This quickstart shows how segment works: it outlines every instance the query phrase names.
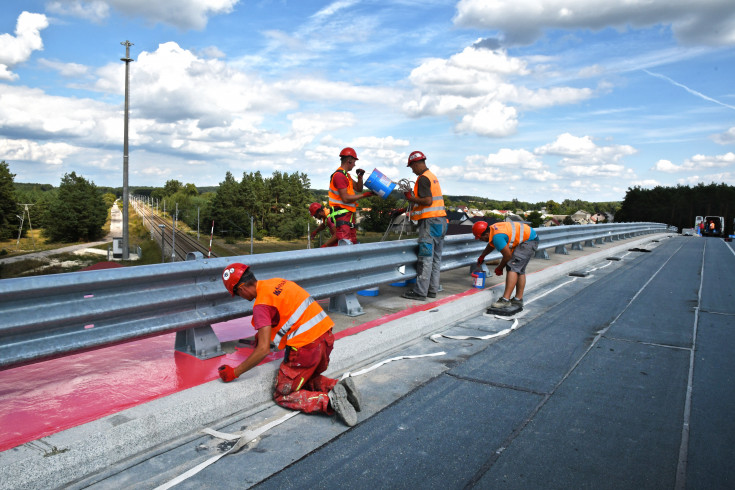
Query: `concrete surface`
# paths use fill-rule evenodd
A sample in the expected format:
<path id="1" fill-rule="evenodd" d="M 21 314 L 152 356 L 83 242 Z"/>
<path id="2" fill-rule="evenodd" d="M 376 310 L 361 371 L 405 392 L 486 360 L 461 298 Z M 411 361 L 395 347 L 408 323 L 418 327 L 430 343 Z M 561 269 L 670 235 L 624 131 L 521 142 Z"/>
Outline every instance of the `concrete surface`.
<path id="1" fill-rule="evenodd" d="M 258 367 L 234 383 L 224 384 L 216 381 L 50 436 L 34 443 L 0 453 L 0 488 L 52 488 L 72 484 L 82 487 L 109 478 L 110 474 L 124 475 L 124 469 L 151 460 L 153 454 L 165 455 L 201 437 L 195 432 L 204 427 L 225 427 L 257 414 L 258 418 L 283 411 L 271 401 L 271 388 L 277 363 Z M 442 273 L 443 289 L 435 301 L 424 303 L 399 298 L 403 288 L 382 285 L 380 295 L 375 297 L 359 297 L 366 314 L 355 318 L 333 315 L 339 331 L 373 322 L 380 325 L 339 340 L 332 355 L 330 373 L 339 373 L 372 363 L 432 332 L 444 330 L 481 314 L 499 293 L 491 288 L 503 279 L 491 277 L 485 290 L 471 290 L 471 276 L 465 270 Z M 550 254 L 551 260 L 534 259 L 529 267 L 528 294 L 572 271 L 605 261 L 605 257 L 625 252 L 629 248 L 651 243 L 657 236 L 648 235 L 640 238 L 603 244 L 597 248 L 573 251 L 566 255 Z M 423 375 L 387 391 L 399 397 L 428 379 Z M 380 320 L 402 312 L 407 308 L 418 308 L 411 314 L 385 323 Z M 332 423 L 332 435 L 345 431 L 343 426 Z M 178 467 L 174 463 L 159 474 L 168 474 Z M 459 360 L 470 353 L 471 346 L 468 351 L 455 354 Z M 425 361 L 440 371 L 439 362 Z"/>

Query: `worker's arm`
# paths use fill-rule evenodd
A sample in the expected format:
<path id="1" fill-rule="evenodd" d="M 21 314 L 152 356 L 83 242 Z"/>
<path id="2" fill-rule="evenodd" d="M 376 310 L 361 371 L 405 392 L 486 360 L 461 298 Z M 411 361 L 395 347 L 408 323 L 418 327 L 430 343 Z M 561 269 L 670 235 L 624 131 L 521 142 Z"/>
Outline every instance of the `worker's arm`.
<path id="1" fill-rule="evenodd" d="M 365 197 L 369 197 L 373 195 L 373 193 L 368 191 L 362 194 L 349 194 L 346 188 L 339 188 L 338 191 L 341 201 L 348 204 L 351 203 L 356 202 L 360 199 Z M 357 183 L 354 187 L 358 192 L 362 190 L 362 185 L 360 181 L 360 187 L 361 188 L 357 189 Z"/>
<path id="2" fill-rule="evenodd" d="M 418 191 L 419 195 L 414 194 L 412 191 L 404 193 L 405 196 L 408 201 L 421 206 L 430 206 L 433 201 L 433 197 L 431 193 L 431 186 L 430 182 L 426 176 L 420 175 L 417 180 Z"/>
<path id="3" fill-rule="evenodd" d="M 484 250 L 480 256 L 478 258 L 478 262 L 477 260 L 478 265 L 482 265 L 484 263 L 486 256 L 490 253 L 491 253 L 494 248 L 494 247 L 491 241 L 489 241 Z"/>
<path id="4" fill-rule="evenodd" d="M 233 369 L 235 376 L 238 377 L 259 364 L 270 352 L 270 348 L 271 326 L 266 326 L 258 329 L 256 336 L 256 344 L 254 349 L 245 361 Z"/>
<path id="5" fill-rule="evenodd" d="M 362 192 L 363 188 L 363 182 L 364 170 L 360 169 L 357 169 L 356 173 L 357 177 L 357 181 L 353 183 L 354 190 L 357 192 Z"/>
<path id="6" fill-rule="evenodd" d="M 312 239 L 320 232 L 326 228 L 326 226 L 324 222 L 323 222 L 317 226 L 318 227 L 314 229 L 311 234 Z"/>
<path id="7" fill-rule="evenodd" d="M 512 258 L 512 252 L 507 244 L 503 249 L 500 250 L 502 257 L 500 264 L 496 267 L 495 271 L 496 275 L 502 275 L 502 271 L 503 271 L 505 267 Z"/>

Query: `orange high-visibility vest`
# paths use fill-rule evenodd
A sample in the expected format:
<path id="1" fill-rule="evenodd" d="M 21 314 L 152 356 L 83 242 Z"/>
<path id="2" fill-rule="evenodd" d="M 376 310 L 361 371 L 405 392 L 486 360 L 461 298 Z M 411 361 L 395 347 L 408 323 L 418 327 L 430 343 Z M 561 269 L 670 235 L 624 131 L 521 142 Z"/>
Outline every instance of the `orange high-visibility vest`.
<path id="1" fill-rule="evenodd" d="M 328 192 L 329 206 L 333 208 L 337 207 L 342 208 L 354 213 L 357 209 L 356 202 L 346 203 L 342 201 L 338 189 L 334 186 L 333 179 L 334 175 L 338 172 L 343 173 L 347 179 L 348 183 L 347 193 L 350 195 L 354 195 L 353 181 L 349 173 L 340 167 L 330 176 L 330 184 Z"/>
<path id="2" fill-rule="evenodd" d="M 531 233 L 531 227 L 523 223 L 515 222 L 498 222 L 489 226 L 488 230 L 490 231 L 489 238 L 490 243 L 496 233 L 501 233 L 506 234 L 509 238 L 508 245 L 511 251 L 519 244 L 529 240 Z"/>
<path id="3" fill-rule="evenodd" d="M 428 178 L 431 184 L 430 188 L 432 197 L 432 202 L 430 205 L 426 206 L 415 205 L 410 214 L 411 220 L 417 220 L 435 217 L 445 217 L 446 213 L 443 196 L 437 177 L 428 169 L 421 175 Z M 418 178 L 414 186 L 414 195 L 418 197 Z"/>
<path id="4" fill-rule="evenodd" d="M 279 313 L 279 324 L 272 328 L 271 339 L 281 351 L 287 346 L 297 348 L 311 343 L 333 327 L 334 323 L 317 302 L 305 290 L 295 283 L 281 278 L 271 278 L 273 279 L 258 280 L 256 288 L 256 297 L 253 305 L 269 305 L 275 307 Z"/>

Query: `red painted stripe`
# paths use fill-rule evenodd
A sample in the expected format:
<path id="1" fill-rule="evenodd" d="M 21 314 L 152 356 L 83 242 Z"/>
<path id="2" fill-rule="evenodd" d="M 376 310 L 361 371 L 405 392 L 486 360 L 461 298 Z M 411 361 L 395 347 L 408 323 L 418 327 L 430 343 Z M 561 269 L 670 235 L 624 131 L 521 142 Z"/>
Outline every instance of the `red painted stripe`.
<path id="1" fill-rule="evenodd" d="M 153 400 L 218 379 L 217 367 L 223 364 L 238 365 L 248 357 L 252 348 L 237 348 L 233 353 L 207 360 L 202 360 L 174 351 L 175 334 L 167 334 L 0 371 L 0 452 Z M 335 337 L 339 339 L 421 311 L 426 311 L 459 298 L 480 292 L 479 288 L 431 302 L 418 304 L 407 309 L 336 333 Z M 248 316 L 212 326 L 222 343 L 253 336 L 255 332 Z M 282 359 L 283 352 L 269 354 L 263 363 Z"/>

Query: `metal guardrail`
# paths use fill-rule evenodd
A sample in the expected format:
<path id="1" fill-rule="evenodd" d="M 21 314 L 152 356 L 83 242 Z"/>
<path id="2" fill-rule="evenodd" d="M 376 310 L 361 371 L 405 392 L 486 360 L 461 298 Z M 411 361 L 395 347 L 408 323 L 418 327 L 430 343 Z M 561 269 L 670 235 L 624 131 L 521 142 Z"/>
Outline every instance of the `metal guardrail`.
<path id="1" fill-rule="evenodd" d="M 335 296 L 389 283 L 410 279 L 416 276 L 417 239 L 409 239 L 352 246 L 206 259 L 199 253 L 193 253 L 183 262 L 0 280 L 0 369 L 169 332 L 177 332 L 176 348 L 202 358 L 213 357 L 222 353 L 210 325 L 250 314 L 253 303 L 229 295 L 222 284 L 221 272 L 228 263 L 240 261 L 252 265 L 258 278 L 282 277 L 297 282 L 317 299 Z M 673 231 L 670 227 L 657 223 L 609 224 L 539 228 L 539 253 L 543 255 L 553 247 L 557 253 L 565 253 L 565 245 L 571 244 L 575 248 L 638 235 Z M 442 271 L 474 265 L 485 244 L 468 235 L 447 236 L 443 250 Z M 495 251 L 487 259 L 499 258 L 501 254 Z"/>

